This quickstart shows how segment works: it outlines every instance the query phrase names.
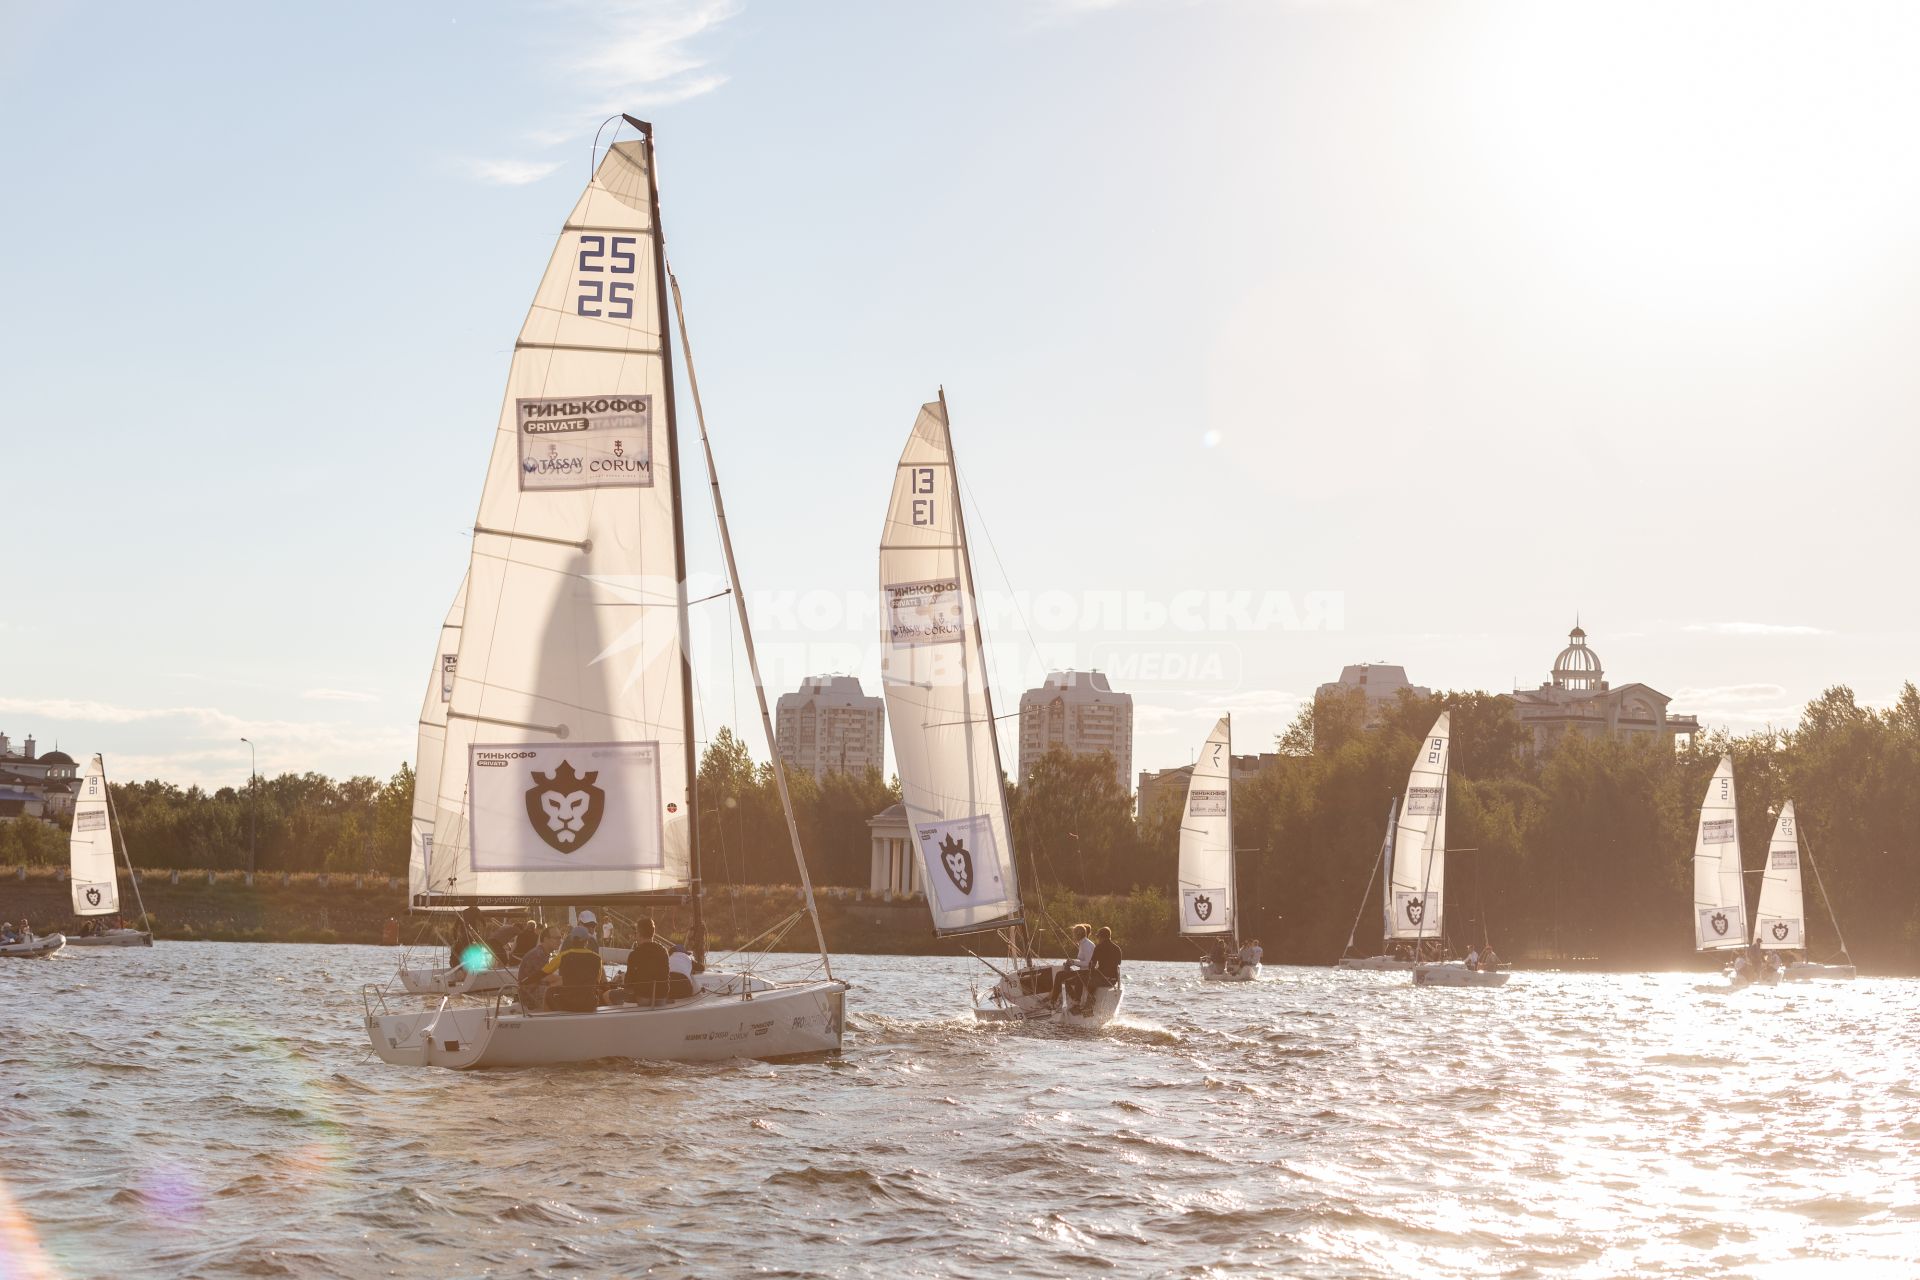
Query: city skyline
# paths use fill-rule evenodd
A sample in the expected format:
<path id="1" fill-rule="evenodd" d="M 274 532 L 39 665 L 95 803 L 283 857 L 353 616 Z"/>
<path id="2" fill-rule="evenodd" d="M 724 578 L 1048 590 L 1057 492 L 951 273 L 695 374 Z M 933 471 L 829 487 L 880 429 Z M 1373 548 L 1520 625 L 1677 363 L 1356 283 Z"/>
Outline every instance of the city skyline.
<path id="1" fill-rule="evenodd" d="M 209 10 L 200 29 L 131 8 L 106 46 L 76 11 L 21 9 L 2 18 L 0 101 L 14 118 L 92 118 L 88 88 L 65 75 L 79 55 L 142 108 L 138 147 L 20 129 L 6 143 L 24 198 L 0 209 L 9 242 L 87 250 L 6 255 L 4 341 L 14 408 L 0 507 L 42 554 L 0 601 L 0 729 L 106 759 L 113 776 L 234 786 L 257 740 L 262 770 L 389 774 L 410 756 L 438 620 L 460 576 L 514 331 L 607 112 L 632 108 L 657 124 L 665 213 L 771 695 L 837 668 L 878 689 L 873 556 L 897 442 L 919 403 L 946 385 L 985 595 L 1008 604 L 987 638 L 1003 711 L 1048 667 L 1107 670 L 1136 697 L 1135 763 L 1183 763 L 1221 710 L 1261 749 L 1343 664 L 1384 659 L 1433 689 L 1532 687 L 1578 612 L 1613 668 L 1650 681 L 1711 728 L 1787 727 L 1831 683 L 1884 706 L 1910 677 L 1920 605 L 1863 583 L 1865 550 L 1912 540 L 1909 344 L 1917 183 L 1882 154 L 1920 99 L 1904 69 L 1920 46 L 1914 14 L 1804 28 L 1789 5 L 1753 5 L 1735 26 L 1698 11 L 1316 5 L 995 4 L 907 17 L 871 4 L 831 30 L 780 6 L 693 1 L 541 10 L 430 5 L 390 15 L 379 42 L 324 12 Z M 728 723 L 768 759 L 723 600 L 696 608 L 702 737 Z M 1247 593 L 1261 626 L 1089 625 L 1085 596 L 1138 597 L 1164 614 L 1186 593 Z M 720 570 L 702 494 L 688 493 L 689 564 L 710 591 Z M 1713 63 L 1717 99 L 1701 101 L 1692 70 Z"/>

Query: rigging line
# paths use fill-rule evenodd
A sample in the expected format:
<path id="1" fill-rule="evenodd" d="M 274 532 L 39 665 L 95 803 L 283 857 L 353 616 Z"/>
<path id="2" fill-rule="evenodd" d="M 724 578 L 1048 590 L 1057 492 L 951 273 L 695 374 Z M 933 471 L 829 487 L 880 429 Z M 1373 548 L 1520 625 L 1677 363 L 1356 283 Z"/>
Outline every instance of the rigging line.
<path id="1" fill-rule="evenodd" d="M 724 557 L 734 597 L 765 736 L 770 746 L 773 771 L 808 912 L 827 977 L 832 980 L 831 962 L 802 845 L 786 776 L 785 765 L 776 747 L 777 740 L 756 653 L 753 648 L 744 592 L 739 589 L 740 579 L 725 516 L 715 460 L 708 433 L 689 340 L 683 297 L 676 277 L 662 255 L 661 260 L 673 297 L 681 348 L 686 360 L 686 372 L 695 410 Z"/>
<path id="2" fill-rule="evenodd" d="M 960 474 L 956 468 L 953 475 L 974 505 L 980 530 L 985 536 L 1008 593 L 1009 600 L 1023 633 L 1036 657 L 1044 669 L 1045 662 L 1017 600 L 1011 581 L 990 530 L 984 518 L 984 509 L 975 495 L 966 477 Z"/>
<path id="3" fill-rule="evenodd" d="M 1840 946 L 1840 955 L 1850 960 L 1850 954 L 1846 946 L 1831 899 L 1824 887 L 1824 880 L 1812 855 L 1810 840 L 1802 839 L 1802 843 L 1807 853 L 1808 864 L 1814 869 L 1816 881 L 1821 893 L 1822 899 L 1829 912 L 1830 922 L 1834 927 Z"/>

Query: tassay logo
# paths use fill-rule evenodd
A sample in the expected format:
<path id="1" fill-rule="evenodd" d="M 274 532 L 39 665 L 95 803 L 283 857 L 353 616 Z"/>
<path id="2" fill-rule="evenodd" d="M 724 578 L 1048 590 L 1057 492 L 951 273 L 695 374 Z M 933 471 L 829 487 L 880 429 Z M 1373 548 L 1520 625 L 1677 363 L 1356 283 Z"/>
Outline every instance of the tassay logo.
<path id="1" fill-rule="evenodd" d="M 532 773 L 532 784 L 525 793 L 526 810 L 532 827 L 547 844 L 560 853 L 570 853 L 585 846 L 597 831 L 605 812 L 605 792 L 596 785 L 598 771 L 590 771 L 583 776 L 576 774 L 569 761 L 564 760 L 551 774 Z"/>

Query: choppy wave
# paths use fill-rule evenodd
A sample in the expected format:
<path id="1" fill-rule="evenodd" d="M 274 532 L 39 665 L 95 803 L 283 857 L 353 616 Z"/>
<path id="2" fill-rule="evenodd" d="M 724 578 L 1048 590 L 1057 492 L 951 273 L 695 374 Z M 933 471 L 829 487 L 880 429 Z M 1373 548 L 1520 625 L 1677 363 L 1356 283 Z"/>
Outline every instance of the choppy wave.
<path id="1" fill-rule="evenodd" d="M 1402 975 L 1271 968 L 1259 984 L 1201 988 L 1188 965 L 1132 965 L 1125 1017 L 1097 1036 L 975 1024 L 968 1011 L 968 966 L 952 960 L 844 957 L 835 966 L 854 982 L 846 1055 L 800 1065 L 615 1063 L 466 1075 L 387 1068 L 365 1050 L 355 983 L 386 978 L 393 956 L 373 948 L 164 944 L 151 950 L 96 950 L 8 966 L 10 1024 L 0 1063 L 0 1119 L 15 1157 L 0 1173 L 0 1274 L 337 1277 L 389 1273 L 913 1276 L 1267 1274 L 1336 1277 L 1909 1274 L 1920 1257 L 1919 983 L 1872 980 L 1730 996 L 1695 976 L 1518 975 L 1504 990 L 1414 990 Z"/>

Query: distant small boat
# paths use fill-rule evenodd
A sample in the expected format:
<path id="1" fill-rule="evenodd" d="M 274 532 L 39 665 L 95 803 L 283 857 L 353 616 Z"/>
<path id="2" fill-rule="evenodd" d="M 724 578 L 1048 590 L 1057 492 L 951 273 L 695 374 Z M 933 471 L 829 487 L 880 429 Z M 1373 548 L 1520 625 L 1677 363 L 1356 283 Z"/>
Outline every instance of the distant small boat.
<path id="1" fill-rule="evenodd" d="M 101 754 L 95 753 L 81 776 L 70 835 L 70 888 L 73 913 L 86 919 L 113 916 L 121 911 L 113 830 L 117 825 Z M 151 947 L 151 929 L 125 847 L 123 831 L 119 856 L 126 861 L 129 878 L 144 929 L 118 927 L 66 937 L 68 945 L 87 947 Z"/>
<path id="2" fill-rule="evenodd" d="M 1693 861 L 1696 950 L 1703 952 L 1737 952 L 1748 948 L 1745 899 L 1738 827 L 1737 796 L 1731 755 L 1723 755 L 1710 779 L 1699 812 Z M 1777 974 L 1749 971 L 1743 959 L 1736 959 L 1730 974 L 1736 986 L 1759 981 L 1777 981 Z"/>
<path id="3" fill-rule="evenodd" d="M 1179 924 L 1182 937 L 1211 940 L 1223 950 L 1220 962 L 1205 954 L 1198 963 L 1203 981 L 1255 981 L 1262 969 L 1257 961 L 1242 962 L 1238 926 L 1236 865 L 1231 789 L 1231 716 L 1221 716 L 1203 744 L 1191 774 L 1180 825 L 1178 860 Z"/>
<path id="4" fill-rule="evenodd" d="M 61 951 L 68 940 L 62 934 L 56 934 L 32 937 L 20 942 L 0 944 L 0 958 L 43 958 Z"/>
<path id="5" fill-rule="evenodd" d="M 1503 969 L 1469 968 L 1463 960 L 1419 964 L 1413 968 L 1413 981 L 1417 986 L 1496 987 L 1506 985 L 1511 975 Z"/>
<path id="6" fill-rule="evenodd" d="M 1794 804 L 1788 799 L 1780 810 L 1769 847 L 1756 909 L 1753 941 L 1767 953 L 1798 952 L 1800 957 L 1786 963 L 1778 976 L 1787 981 L 1808 981 L 1822 979 L 1853 979 L 1856 975 L 1855 966 L 1848 960 L 1843 937 L 1840 944 L 1841 963 L 1819 963 L 1806 958 L 1807 944 L 1801 860 L 1804 855 L 1811 866 L 1811 856 L 1802 849 Z M 1840 932 L 1828 901 L 1829 915 L 1837 937 Z"/>
<path id="7" fill-rule="evenodd" d="M 1391 943 L 1394 930 L 1393 892 L 1391 875 L 1396 829 L 1398 801 L 1390 799 L 1381 851 L 1350 932 L 1345 954 L 1336 962 L 1336 968 L 1366 971 L 1411 971 L 1417 964 L 1412 958 L 1391 954 L 1357 956 L 1352 954 L 1360 920 L 1364 916 L 1366 900 L 1376 879 L 1382 883 L 1382 917 L 1383 939 Z"/>

